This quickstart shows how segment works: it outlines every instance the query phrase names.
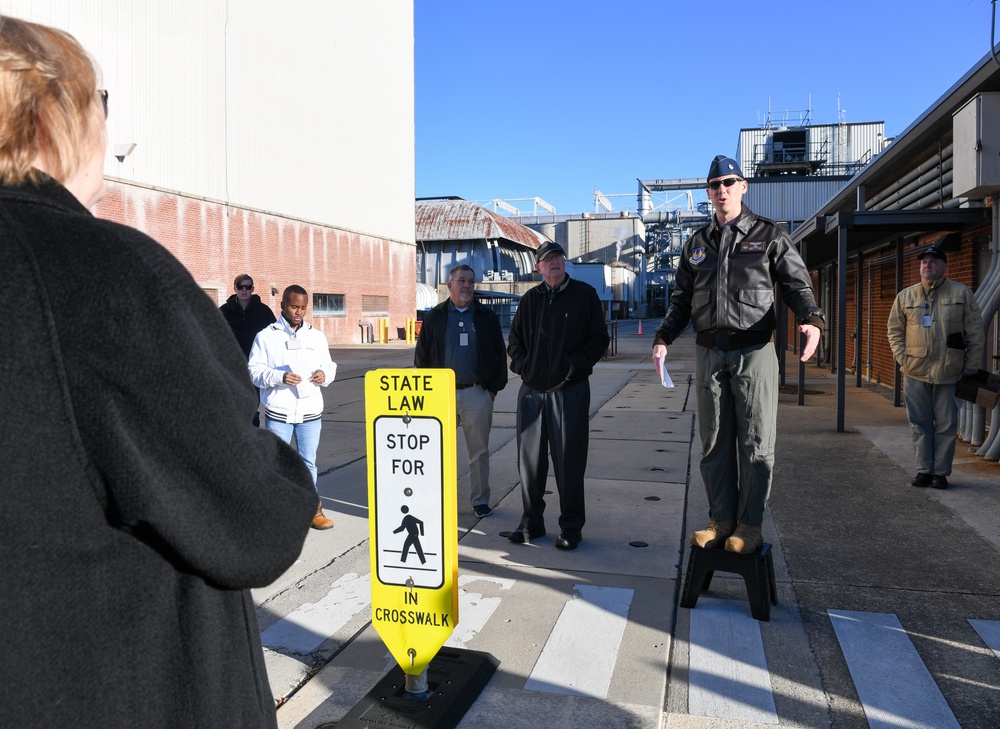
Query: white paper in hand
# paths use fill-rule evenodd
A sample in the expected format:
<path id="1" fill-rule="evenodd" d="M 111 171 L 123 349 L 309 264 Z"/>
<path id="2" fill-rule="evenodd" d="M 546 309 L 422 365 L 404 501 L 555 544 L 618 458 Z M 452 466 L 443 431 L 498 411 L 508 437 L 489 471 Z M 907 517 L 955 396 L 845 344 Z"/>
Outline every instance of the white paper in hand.
<path id="1" fill-rule="evenodd" d="M 665 359 L 660 359 L 659 370 L 661 383 L 664 387 L 673 388 L 674 384 L 665 366 Z"/>

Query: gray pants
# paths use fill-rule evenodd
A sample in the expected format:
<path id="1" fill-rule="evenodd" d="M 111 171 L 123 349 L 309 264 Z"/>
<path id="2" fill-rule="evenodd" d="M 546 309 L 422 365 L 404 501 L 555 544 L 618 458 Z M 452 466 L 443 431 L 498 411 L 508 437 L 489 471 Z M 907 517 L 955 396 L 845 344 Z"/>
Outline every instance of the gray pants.
<path id="1" fill-rule="evenodd" d="M 695 372 L 700 435 L 703 447 L 701 470 L 709 502 L 711 519 L 733 521 L 760 526 L 771 486 L 776 428 L 778 381 L 778 364 L 773 345 L 769 343 L 728 351 L 696 345 Z"/>
<path id="2" fill-rule="evenodd" d="M 493 416 L 493 401 L 488 391 L 481 384 L 456 391 L 456 404 L 458 424 L 462 427 L 468 449 L 471 498 L 471 505 L 489 505 L 491 492 L 489 483 L 490 465 L 489 439 Z"/>
<path id="3" fill-rule="evenodd" d="M 550 453 L 560 504 L 559 529 L 582 529 L 585 523 L 585 476 L 589 443 L 590 390 L 589 381 L 585 380 L 554 392 L 537 391 L 522 383 L 519 391 L 516 421 L 519 475 L 521 479 L 523 513 L 520 526 L 533 530 L 544 527 L 545 493 Z"/>
<path id="4" fill-rule="evenodd" d="M 944 476 L 951 475 L 958 425 L 958 410 L 955 400 L 956 384 L 929 384 L 904 375 L 904 401 L 910 426 L 915 455 L 915 465 L 918 472 Z"/>

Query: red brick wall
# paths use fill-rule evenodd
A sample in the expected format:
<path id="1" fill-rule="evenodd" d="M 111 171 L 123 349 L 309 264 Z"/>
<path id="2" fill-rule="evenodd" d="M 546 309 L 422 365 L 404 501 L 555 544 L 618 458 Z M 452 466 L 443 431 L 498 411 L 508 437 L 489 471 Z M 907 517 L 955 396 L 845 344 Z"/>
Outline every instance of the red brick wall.
<path id="1" fill-rule="evenodd" d="M 362 318 L 362 295 L 387 296 L 391 339 L 395 339 L 406 318 L 415 316 L 415 251 L 413 245 L 264 213 L 119 182 L 107 182 L 107 194 L 95 211 L 100 217 L 120 222 L 145 232 L 174 254 L 219 306 L 233 293 L 233 278 L 244 272 L 254 277 L 255 293 L 278 314 L 282 289 L 291 284 L 302 285 L 309 293 L 344 294 L 346 317 L 313 316 L 311 309 L 306 320 L 324 332 L 332 345 L 361 342 L 358 321 Z"/>
<path id="2" fill-rule="evenodd" d="M 863 263 L 861 290 L 861 327 L 856 340 L 847 339 L 845 353 L 848 375 L 854 375 L 857 367 L 861 367 L 863 380 L 889 387 L 893 384 L 894 362 L 886 334 L 888 317 L 896 296 L 895 248 L 888 248 L 872 254 Z M 961 250 L 948 253 L 947 277 L 976 289 L 983 272 L 978 270 L 979 241 L 990 239 L 990 226 L 963 233 Z M 858 259 L 851 259 L 847 273 L 847 320 L 845 324 L 848 335 L 855 330 Z M 903 275 L 903 287 L 919 282 L 919 263 L 911 251 L 920 246 L 911 244 L 904 251 Z M 836 362 L 836 333 L 830 327 L 827 337 L 829 356 L 823 366 L 828 367 L 831 360 Z M 794 322 L 789 320 L 789 342 L 798 342 L 798 337 Z M 812 271 L 813 284 L 819 300 L 817 271 Z M 826 311 L 828 325 L 833 321 L 835 312 Z M 855 361 L 856 353 L 861 357 Z"/>
<path id="3" fill-rule="evenodd" d="M 861 366 L 866 367 L 869 349 L 868 336 L 869 318 L 871 331 L 870 354 L 871 361 L 870 372 L 862 371 L 863 377 L 872 382 L 889 386 L 893 384 L 894 362 L 887 340 L 886 331 L 888 317 L 896 295 L 895 256 L 890 252 L 883 252 L 874 257 L 878 259 L 889 258 L 872 266 L 870 285 L 867 267 L 863 273 L 862 308 Z M 947 277 L 975 290 L 978 284 L 977 258 L 978 254 L 972 239 L 990 234 L 989 227 L 965 233 L 960 251 L 948 252 Z M 907 287 L 920 281 L 919 262 L 913 254 L 904 258 L 903 271 L 903 286 Z M 848 316 L 852 318 L 848 330 L 852 331 L 855 308 L 854 298 L 851 294 L 848 298 Z M 853 281 L 856 275 L 857 261 L 852 263 L 848 276 Z M 847 357 L 850 363 L 853 355 L 853 344 L 848 342 Z M 910 246 L 903 253 L 911 251 L 917 246 Z"/>
<path id="4" fill-rule="evenodd" d="M 861 367 L 863 380 L 888 387 L 893 385 L 894 362 L 886 334 L 888 317 L 896 295 L 895 248 L 889 248 L 870 255 L 863 264 L 861 295 L 861 327 L 856 340 L 847 339 L 845 350 L 848 376 L 855 374 L 855 367 Z M 964 284 L 975 290 L 983 272 L 978 270 L 979 241 L 988 240 L 991 233 L 989 225 L 963 234 L 960 251 L 948 252 L 947 277 Z M 847 274 L 846 331 L 848 335 L 855 330 L 857 290 L 857 258 L 849 262 Z M 919 282 L 919 263 L 913 254 L 904 257 L 903 287 Z M 830 360 L 836 361 L 837 335 L 830 327 L 827 336 L 829 355 L 824 367 L 828 368 Z M 798 342 L 798 336 L 794 321 L 789 317 L 789 342 Z M 813 285 L 819 301 L 818 274 L 812 270 Z M 826 311 L 828 326 L 833 322 L 835 312 Z M 905 255 L 919 246 L 911 245 L 904 249 Z M 855 361 L 856 351 L 861 357 Z"/>

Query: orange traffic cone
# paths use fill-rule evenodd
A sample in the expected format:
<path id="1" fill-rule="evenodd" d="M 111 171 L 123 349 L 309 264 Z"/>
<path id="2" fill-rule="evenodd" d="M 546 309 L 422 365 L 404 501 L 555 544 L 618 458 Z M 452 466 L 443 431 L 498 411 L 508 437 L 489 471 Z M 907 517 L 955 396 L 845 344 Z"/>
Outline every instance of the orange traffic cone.
<path id="1" fill-rule="evenodd" d="M 642 325 L 642 321 L 640 318 L 638 326 L 638 335 L 642 335 L 643 334 Z"/>

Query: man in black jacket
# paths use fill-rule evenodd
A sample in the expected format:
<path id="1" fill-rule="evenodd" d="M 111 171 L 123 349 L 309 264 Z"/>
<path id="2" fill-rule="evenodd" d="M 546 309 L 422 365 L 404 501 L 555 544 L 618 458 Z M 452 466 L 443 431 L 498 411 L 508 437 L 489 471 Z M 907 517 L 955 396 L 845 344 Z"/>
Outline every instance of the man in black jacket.
<path id="1" fill-rule="evenodd" d="M 249 274 L 240 274 L 235 278 L 234 285 L 235 292 L 220 309 L 248 360 L 256 335 L 263 329 L 276 321 L 276 317 L 270 308 L 263 304 L 259 296 L 254 293 L 254 282 Z M 259 412 L 254 412 L 253 424 L 259 427 Z"/>
<path id="2" fill-rule="evenodd" d="M 525 293 L 517 309 L 509 335 L 508 350 L 511 360 L 511 370 L 521 376 L 522 384 L 518 396 L 516 429 L 523 510 L 522 522 L 508 536 L 511 542 L 522 543 L 544 536 L 544 496 L 550 448 L 560 503 L 560 535 L 556 541 L 557 548 L 572 550 L 580 544 L 585 520 L 584 480 L 589 440 L 590 374 L 607 349 L 609 341 L 602 305 L 594 288 L 587 284 L 570 278 L 566 271 L 565 253 L 559 244 L 547 241 L 536 250 L 536 269 L 542 276 L 543 282 Z"/>
<path id="3" fill-rule="evenodd" d="M 709 501 L 710 521 L 706 528 L 692 533 L 691 544 L 703 548 L 720 548 L 739 553 L 752 553 L 762 546 L 761 524 L 772 481 L 777 408 L 778 362 L 771 340 L 775 327 L 774 292 L 776 285 L 807 340 L 800 359 L 806 362 L 814 353 L 825 321 L 816 304 L 808 271 L 786 232 L 771 221 L 756 215 L 741 202 L 748 185 L 736 160 L 720 155 L 713 160 L 706 185 L 714 209 L 713 220 L 686 240 L 677 267 L 675 283 L 667 313 L 654 335 L 653 360 L 658 369 L 664 365 L 668 347 L 691 322 L 696 333 L 695 370 L 699 426 L 703 447 L 701 469 Z"/>
<path id="4" fill-rule="evenodd" d="M 471 501 L 474 512 L 480 518 L 491 514 L 489 477 L 490 465 L 489 440 L 493 415 L 493 403 L 497 392 L 505 387 L 508 379 L 505 347 L 498 315 L 474 300 L 475 274 L 470 266 L 461 264 L 451 268 L 448 285 L 449 299 L 435 306 L 424 318 L 414 353 L 414 363 L 416 367 L 449 368 L 455 371 L 457 419 L 463 429 L 469 453 Z"/>

